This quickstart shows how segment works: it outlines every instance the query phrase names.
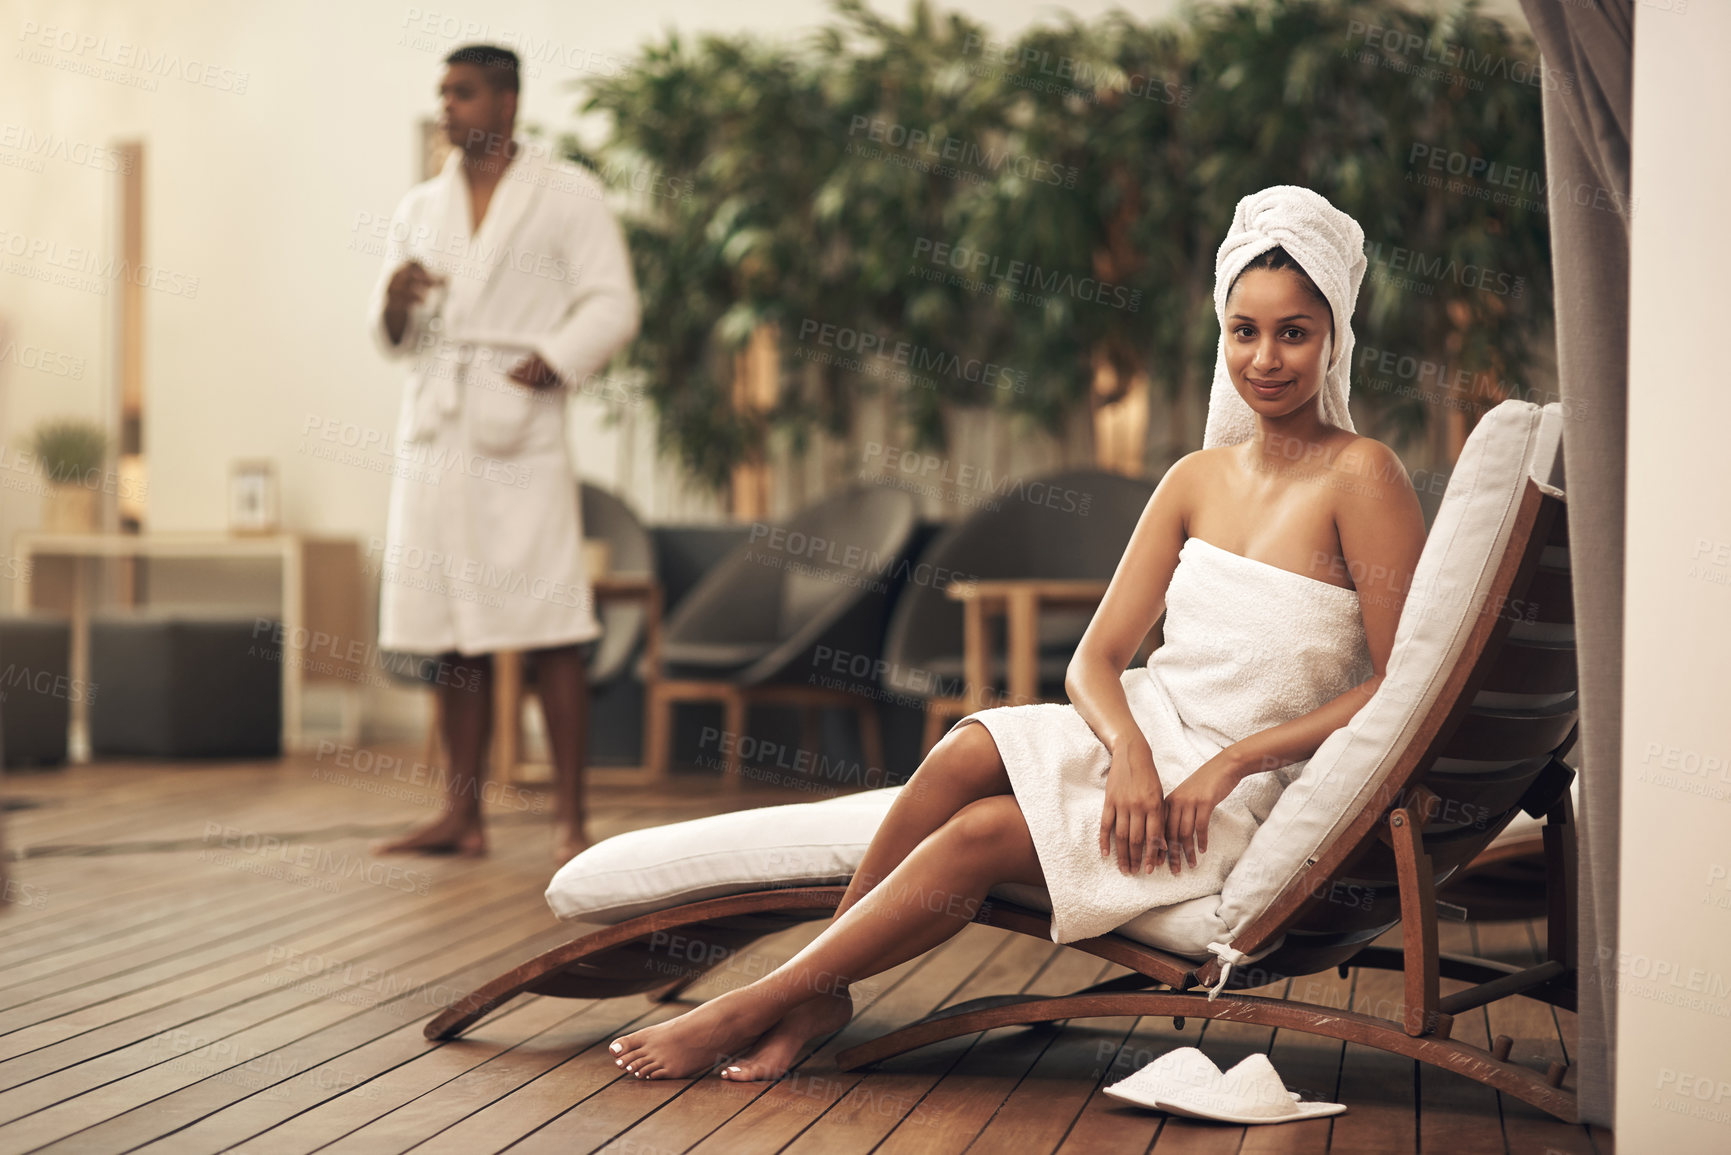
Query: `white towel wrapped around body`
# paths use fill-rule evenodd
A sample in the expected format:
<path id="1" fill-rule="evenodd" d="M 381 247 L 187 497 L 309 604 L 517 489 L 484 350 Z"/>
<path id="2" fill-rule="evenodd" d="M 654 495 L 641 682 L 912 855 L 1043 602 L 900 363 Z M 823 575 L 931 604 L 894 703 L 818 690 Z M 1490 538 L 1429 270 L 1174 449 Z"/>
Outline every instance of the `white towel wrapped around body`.
<path id="1" fill-rule="evenodd" d="M 1367 679 L 1373 671 L 1355 591 L 1242 556 L 1194 537 L 1186 539 L 1168 589 L 1164 640 L 1145 665 L 1126 670 L 1121 679 L 1135 721 L 1149 741 L 1157 771 L 1167 794 L 1231 743 L 1310 711 Z M 1247 777 L 1213 813 L 1208 830 L 1208 852 L 1176 876 L 1163 867 L 1148 874 L 1125 875 L 1097 849 L 1110 752 L 1072 705 L 1038 704 L 977 710 L 954 725 L 978 721 L 996 742 L 1035 846 L 1052 903 L 1052 941 L 1065 943 L 1110 932 L 1147 910 L 1219 892 L 1230 871 L 1302 762 Z"/>

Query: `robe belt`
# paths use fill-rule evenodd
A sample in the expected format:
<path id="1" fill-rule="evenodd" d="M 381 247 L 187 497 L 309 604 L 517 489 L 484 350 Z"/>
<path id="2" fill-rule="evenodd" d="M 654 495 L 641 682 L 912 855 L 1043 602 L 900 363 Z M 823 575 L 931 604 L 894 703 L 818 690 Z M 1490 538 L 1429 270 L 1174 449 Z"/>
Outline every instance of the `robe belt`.
<path id="1" fill-rule="evenodd" d="M 431 440 L 445 420 L 457 414 L 471 367 L 482 349 L 495 349 L 500 374 L 532 351 L 530 339 L 514 333 L 477 332 L 454 337 L 436 338 L 430 364 L 415 374 L 415 391 L 412 406 L 413 418 L 408 440 L 418 443 Z"/>

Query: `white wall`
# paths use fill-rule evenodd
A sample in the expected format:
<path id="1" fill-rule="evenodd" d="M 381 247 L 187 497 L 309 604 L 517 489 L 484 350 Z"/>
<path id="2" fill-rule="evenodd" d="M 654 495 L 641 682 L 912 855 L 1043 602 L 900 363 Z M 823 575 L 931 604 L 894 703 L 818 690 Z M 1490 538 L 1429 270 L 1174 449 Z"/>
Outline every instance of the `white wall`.
<path id="1" fill-rule="evenodd" d="M 1726 446 L 1731 400 L 1722 365 L 1731 288 L 1716 227 L 1731 183 L 1731 74 L 1723 64 L 1731 43 L 1731 6 L 1658 0 L 1636 5 L 1632 192 L 1637 204 L 1632 245 L 1620 933 L 1618 967 L 1617 1148 L 1626 1152 L 1719 1152 L 1731 1150 L 1731 711 L 1731 455 Z"/>

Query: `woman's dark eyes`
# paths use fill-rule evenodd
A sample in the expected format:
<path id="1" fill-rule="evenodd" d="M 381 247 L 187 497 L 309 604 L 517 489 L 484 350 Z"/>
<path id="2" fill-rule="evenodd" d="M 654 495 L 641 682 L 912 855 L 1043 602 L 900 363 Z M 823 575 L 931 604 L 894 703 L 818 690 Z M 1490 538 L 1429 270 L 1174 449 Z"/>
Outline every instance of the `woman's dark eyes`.
<path id="1" fill-rule="evenodd" d="M 1300 328 L 1294 327 L 1290 327 L 1282 331 L 1284 335 L 1293 335 L 1294 339 L 1301 340 L 1306 336 L 1305 331 Z M 1235 334 L 1242 336 L 1248 332 L 1253 332 L 1249 326 L 1239 326 L 1234 330 Z"/>

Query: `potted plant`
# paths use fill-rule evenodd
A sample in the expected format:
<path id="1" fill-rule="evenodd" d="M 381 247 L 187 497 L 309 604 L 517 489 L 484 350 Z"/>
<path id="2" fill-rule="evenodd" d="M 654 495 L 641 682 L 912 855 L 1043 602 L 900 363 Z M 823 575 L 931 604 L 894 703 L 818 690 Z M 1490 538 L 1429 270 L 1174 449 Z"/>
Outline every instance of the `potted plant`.
<path id="1" fill-rule="evenodd" d="M 109 439 L 101 425 L 84 419 L 64 418 L 47 421 L 36 427 L 31 440 L 31 450 L 48 486 L 43 495 L 42 528 L 50 532 L 95 533 L 100 527 L 99 480 L 108 455 Z"/>

